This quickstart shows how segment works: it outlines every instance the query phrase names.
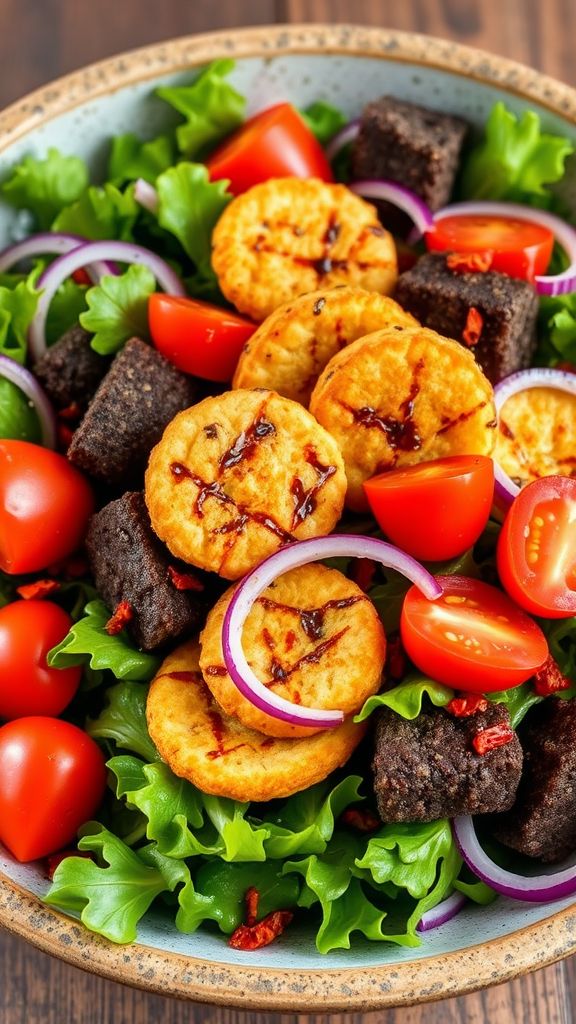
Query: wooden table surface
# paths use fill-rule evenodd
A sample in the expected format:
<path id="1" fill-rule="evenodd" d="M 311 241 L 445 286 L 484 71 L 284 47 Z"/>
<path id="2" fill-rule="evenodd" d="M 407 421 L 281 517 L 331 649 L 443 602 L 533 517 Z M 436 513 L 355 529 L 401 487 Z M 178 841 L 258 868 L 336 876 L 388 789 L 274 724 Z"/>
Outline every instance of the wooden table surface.
<path id="1" fill-rule="evenodd" d="M 454 39 L 522 61 L 576 86 L 575 38 L 570 26 L 576 12 L 576 0 L 440 0 L 274 0 L 35 0 L 0 0 L 0 107 L 58 75 L 121 50 L 182 34 L 240 25 L 306 21 L 351 22 L 411 30 Z M 282 1024 L 307 1018 L 275 1015 L 265 1016 L 186 1004 L 139 992 L 83 973 L 38 952 L 20 940 L 0 933 L 0 1023 L 7 1024 L 181 1024 L 193 1021 L 199 1024 Z M 576 962 L 572 960 L 483 993 L 417 1008 L 341 1018 L 353 1024 L 499 1024 L 568 1024 L 576 1020 Z M 316 1017 L 314 1022 L 337 1019 Z"/>

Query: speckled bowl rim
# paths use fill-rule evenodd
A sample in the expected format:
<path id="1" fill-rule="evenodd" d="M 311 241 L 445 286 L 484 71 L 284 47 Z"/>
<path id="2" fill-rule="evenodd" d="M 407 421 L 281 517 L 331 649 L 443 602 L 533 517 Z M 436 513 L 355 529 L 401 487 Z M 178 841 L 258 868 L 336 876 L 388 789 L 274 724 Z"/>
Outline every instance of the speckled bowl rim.
<path id="1" fill-rule="evenodd" d="M 160 994 L 207 1003 L 260 1010 L 311 1013 L 376 1010 L 457 996 L 511 979 L 564 958 L 576 950 L 576 905 L 506 936 L 448 954 L 396 965 L 331 969 L 281 970 L 257 966 L 257 955 L 245 966 L 231 965 L 165 952 L 138 943 L 122 948 L 86 931 L 78 922 L 42 904 L 40 900 L 0 873 L 0 925 L 42 950 L 94 974 Z M 264 26 L 196 35 L 141 48 L 86 67 L 37 90 L 0 113 L 0 152 L 48 121 L 88 101 L 157 76 L 184 70 L 221 56 L 269 57 L 291 53 L 363 56 L 445 70 L 534 101 L 554 113 L 576 122 L 576 90 L 522 65 L 469 47 L 421 35 L 361 26 L 304 24 Z"/>

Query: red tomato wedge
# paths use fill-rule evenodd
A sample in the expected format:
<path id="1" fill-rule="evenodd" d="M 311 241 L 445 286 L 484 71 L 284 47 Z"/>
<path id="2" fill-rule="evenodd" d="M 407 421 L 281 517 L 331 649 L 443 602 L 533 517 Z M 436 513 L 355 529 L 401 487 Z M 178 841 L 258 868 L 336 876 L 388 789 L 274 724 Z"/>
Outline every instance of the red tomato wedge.
<path id="1" fill-rule="evenodd" d="M 307 178 L 314 177 L 330 183 L 333 179 L 331 168 L 320 144 L 291 104 L 281 103 L 268 108 L 251 118 L 233 135 L 208 158 L 207 165 L 211 180 L 229 179 L 229 190 L 235 195 L 245 192 L 253 186 L 272 178 L 292 177 Z"/>
<path id="2" fill-rule="evenodd" d="M 534 615 L 552 618 L 566 618 L 576 615 L 576 479 L 559 476 L 541 478 L 527 486 L 517 496 L 507 513 L 499 538 L 497 552 L 498 570 L 502 584 L 516 603 Z"/>
<path id="3" fill-rule="evenodd" d="M 12 440 L 0 440 L 0 569 L 8 573 L 28 573 L 38 571 L 68 556 L 78 548 L 84 538 L 89 518 L 94 509 L 94 500 L 89 483 L 63 456 L 40 446 L 28 442 Z"/>
<path id="4" fill-rule="evenodd" d="M 482 532 L 488 520 L 492 503 L 494 487 L 493 463 L 489 457 L 477 455 L 464 455 L 445 458 L 403 469 L 394 470 L 372 478 L 364 483 L 364 489 L 373 513 L 383 532 L 397 545 L 416 558 L 424 560 L 442 560 L 457 556 L 473 545 Z"/>
<path id="5" fill-rule="evenodd" d="M 219 307 L 193 299 L 170 296 L 160 293 L 154 293 L 149 297 L 148 314 L 149 326 L 153 342 L 158 351 L 183 372 L 205 379 L 218 382 L 231 381 L 243 346 L 256 330 L 257 324 Z"/>
<path id="6" fill-rule="evenodd" d="M 532 676 L 548 657 L 547 641 L 540 627 L 499 590 L 483 582 L 465 577 L 447 576 L 437 578 L 443 589 L 443 595 L 435 601 L 429 600 L 413 585 L 406 595 L 401 616 L 401 636 L 406 652 L 419 669 L 433 679 L 459 690 L 480 693 L 504 690 L 519 685 Z"/>
<path id="7" fill-rule="evenodd" d="M 553 232 L 536 223 L 513 218 L 464 214 L 460 215 L 455 214 L 439 218 L 432 229 L 426 233 L 426 246 L 431 251 L 446 251 L 458 253 L 470 253 L 487 254 L 491 256 L 490 269 L 518 278 L 533 282 L 536 275 L 545 274 L 551 259 L 554 242 Z"/>

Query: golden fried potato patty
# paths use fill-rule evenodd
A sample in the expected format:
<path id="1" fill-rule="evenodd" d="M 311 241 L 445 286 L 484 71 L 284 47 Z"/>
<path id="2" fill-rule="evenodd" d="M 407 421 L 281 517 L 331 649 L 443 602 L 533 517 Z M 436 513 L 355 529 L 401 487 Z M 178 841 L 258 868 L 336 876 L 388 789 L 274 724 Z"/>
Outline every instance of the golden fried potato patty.
<path id="1" fill-rule="evenodd" d="M 220 709 L 205 684 L 199 669 L 199 647 L 197 641 L 189 641 L 167 656 L 150 688 L 147 701 L 147 719 L 150 735 L 163 759 L 177 776 L 185 778 L 204 792 L 241 801 L 263 801 L 287 797 L 320 781 L 346 762 L 366 732 L 367 723 L 354 724 L 350 717 L 341 726 L 301 739 L 273 739 L 246 727 Z"/>
<path id="2" fill-rule="evenodd" d="M 375 208 L 341 184 L 328 184 L 316 179 L 287 178 L 270 180 L 255 186 L 234 199 L 224 211 L 213 233 L 212 264 L 223 294 L 239 310 L 260 322 L 281 305 L 304 293 L 351 283 L 384 294 L 392 293 L 397 277 L 396 249 L 392 237 L 380 224 Z"/>
<path id="3" fill-rule="evenodd" d="M 357 712 L 368 697 L 378 691 L 384 662 L 386 641 L 381 622 L 372 603 L 359 587 L 338 571 L 316 564 L 311 564 L 290 571 L 275 581 L 253 605 L 243 630 L 243 647 L 250 666 L 261 681 L 270 684 L 269 689 L 295 704 L 326 709 L 340 709 L 347 715 Z M 201 639 L 200 666 L 206 683 L 221 707 L 249 727 L 271 736 L 283 737 L 308 736 L 319 730 L 309 727 L 295 726 L 262 712 L 240 693 L 225 669 L 221 638 L 224 617 L 235 588 L 230 588 L 220 599 L 209 615 Z"/>
<path id="4" fill-rule="evenodd" d="M 362 511 L 368 508 L 362 485 L 365 480 L 386 470 L 457 454 L 491 454 L 495 441 L 495 412 L 492 387 L 468 350 L 460 344 L 421 327 L 399 327 L 376 332 L 354 342 L 331 360 L 320 377 L 311 398 L 310 410 L 337 441 L 344 458 L 348 480 L 347 504 L 354 510 Z"/>
<path id="5" fill-rule="evenodd" d="M 233 381 L 233 388 L 264 387 L 308 406 L 312 391 L 318 377 L 330 359 L 351 342 L 376 330 L 398 325 L 415 326 L 418 322 L 391 298 L 354 286 L 344 286 L 327 290 L 323 289 L 297 298 L 279 308 L 266 319 L 247 343 L 240 357 Z"/>
<path id="6" fill-rule="evenodd" d="M 270 392 L 259 390 L 238 390 L 209 398 L 175 416 L 152 452 L 145 477 L 145 498 L 154 531 L 176 557 L 228 579 L 239 578 L 285 543 L 330 533 L 341 515 L 346 488 L 346 476 L 338 446 L 329 433 L 300 405 Z"/>
<path id="7" fill-rule="evenodd" d="M 552 388 L 538 387 L 528 389 L 513 396 L 506 401 L 501 411 L 496 443 L 495 457 L 504 470 L 522 486 L 544 476 L 553 475 L 576 476 L 576 397 Z"/>

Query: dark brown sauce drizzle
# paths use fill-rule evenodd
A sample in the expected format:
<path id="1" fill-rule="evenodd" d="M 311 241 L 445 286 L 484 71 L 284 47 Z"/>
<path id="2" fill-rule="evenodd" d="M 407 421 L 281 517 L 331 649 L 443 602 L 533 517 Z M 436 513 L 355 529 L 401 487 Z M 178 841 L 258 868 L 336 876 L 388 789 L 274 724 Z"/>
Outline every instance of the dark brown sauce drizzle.
<path id="1" fill-rule="evenodd" d="M 179 681 L 198 683 L 202 683 L 203 681 L 201 673 L 193 671 L 174 671 L 167 674 L 169 678 Z"/>
<path id="2" fill-rule="evenodd" d="M 219 463 L 221 470 L 236 466 L 251 455 L 261 440 L 276 433 L 276 429 L 273 424 L 260 415 L 246 431 L 241 432 L 232 445 L 222 456 Z"/>
<path id="3" fill-rule="evenodd" d="M 292 674 L 305 665 L 318 664 L 325 653 L 330 649 L 337 644 L 340 639 L 349 631 L 350 627 L 346 625 L 344 628 L 325 640 L 311 651 L 305 654 L 289 667 L 285 668 L 274 658 L 271 667 L 272 679 L 266 685 L 270 686 L 274 682 L 283 682 Z"/>
<path id="4" fill-rule="evenodd" d="M 313 486 L 306 489 L 300 477 L 294 477 L 291 486 L 291 491 L 294 502 L 294 508 L 291 525 L 293 530 L 310 515 L 314 512 L 317 506 L 316 496 L 328 480 L 336 471 L 336 467 L 332 465 L 325 465 L 320 462 L 314 449 L 308 446 L 305 451 L 305 457 L 308 464 L 312 466 L 317 475 L 317 479 Z"/>
<path id="5" fill-rule="evenodd" d="M 317 608 L 306 610 L 280 603 L 266 597 L 261 596 L 256 600 L 267 610 L 278 610 L 297 615 L 304 633 L 311 639 L 315 640 L 320 639 L 323 634 L 324 622 L 327 611 L 331 609 L 341 609 L 349 607 L 361 601 L 368 600 L 364 595 L 351 595 L 350 597 L 330 600 L 323 605 Z M 292 633 L 294 638 L 288 649 L 291 649 L 296 638 Z"/>
<path id="6" fill-rule="evenodd" d="M 502 418 L 499 423 L 499 428 L 504 437 L 510 440 L 515 440 L 515 436 L 513 432 L 506 422 Z"/>
<path id="7" fill-rule="evenodd" d="M 457 425 L 466 421 L 486 406 L 486 401 L 483 401 L 471 409 L 463 412 L 453 419 L 448 419 L 437 432 L 438 436 L 443 434 Z"/>
<path id="8" fill-rule="evenodd" d="M 222 677 L 227 675 L 227 670 L 225 666 L 214 665 L 210 665 L 204 670 L 204 674 L 210 676 L 218 676 Z"/>
<path id="9" fill-rule="evenodd" d="M 395 451 L 411 452 L 419 450 L 422 445 L 422 439 L 418 433 L 414 419 L 414 402 L 420 390 L 419 375 L 424 366 L 424 360 L 420 359 L 414 368 L 414 375 L 409 394 L 399 407 L 400 418 L 389 415 L 381 416 L 373 406 L 367 406 L 356 409 L 344 403 L 340 403 L 353 415 L 354 421 L 367 428 L 377 428 L 383 432 L 389 445 Z"/>
<path id="10" fill-rule="evenodd" d="M 242 743 L 226 749 L 224 745 L 225 730 L 223 721 L 219 712 L 212 710 L 208 712 L 213 735 L 217 748 L 206 753 L 206 757 L 211 760 L 214 760 L 232 752 L 247 745 Z"/>
<path id="11" fill-rule="evenodd" d="M 207 425 L 203 427 L 204 434 L 210 439 L 215 439 L 218 435 L 217 425 L 214 423 Z"/>

